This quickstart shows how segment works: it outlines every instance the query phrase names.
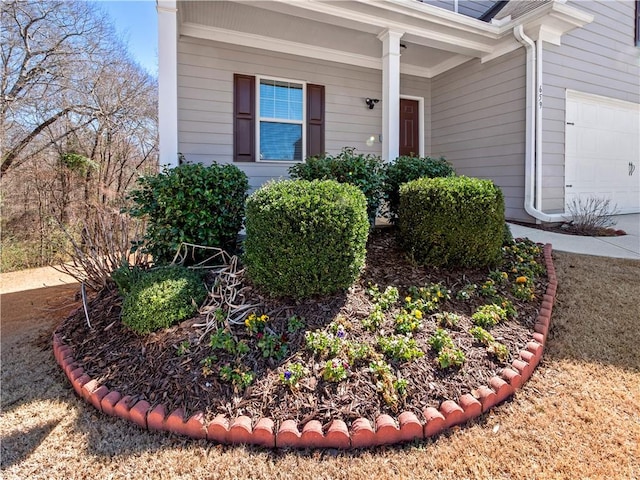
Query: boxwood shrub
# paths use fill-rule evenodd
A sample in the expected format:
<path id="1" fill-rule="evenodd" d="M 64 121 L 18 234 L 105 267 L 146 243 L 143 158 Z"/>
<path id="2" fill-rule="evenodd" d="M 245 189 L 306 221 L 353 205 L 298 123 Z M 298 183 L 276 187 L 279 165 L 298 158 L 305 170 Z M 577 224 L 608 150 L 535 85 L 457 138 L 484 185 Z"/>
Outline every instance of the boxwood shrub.
<path id="1" fill-rule="evenodd" d="M 147 251 L 152 254 L 155 263 L 160 264 L 171 262 L 179 245 L 184 242 L 231 250 L 235 248 L 238 233 L 242 226 L 248 183 L 246 175 L 234 165 L 220 165 L 215 163 L 209 167 L 199 164 L 187 164 L 153 175 L 141 177 L 138 181 L 139 188 L 131 193 L 130 198 L 134 201 L 130 212 L 132 216 L 146 218 L 148 222 L 145 237 Z"/>
<path id="2" fill-rule="evenodd" d="M 244 260 L 250 279 L 265 291 L 275 296 L 302 298 L 320 294 L 329 294 L 350 287 L 357 278 L 364 264 L 369 224 L 367 220 L 365 195 L 356 187 L 331 180 L 322 181 L 288 180 L 265 185 L 252 194 L 247 201 L 246 214 L 246 234 Z"/>
<path id="3" fill-rule="evenodd" d="M 405 184 L 400 187 L 400 198 L 398 226 L 400 243 L 413 259 L 421 264 L 436 266 L 450 266 L 473 267 L 491 266 L 499 262 L 504 235 L 504 202 L 501 190 L 490 181 L 461 176 L 440 178 L 423 178 Z"/>
<path id="4" fill-rule="evenodd" d="M 420 178 L 425 178 L 446 177 L 455 175 L 454 169 L 443 157 L 439 158 L 406 156 L 400 156 L 386 166 L 386 173 L 383 190 L 385 199 L 387 203 L 387 215 L 392 222 L 396 223 L 397 221 L 400 198 L 399 190 L 401 185 L 410 181 Z"/>
<path id="5" fill-rule="evenodd" d="M 315 180 L 334 180 L 341 183 L 346 183 L 357 186 L 365 195 L 367 202 L 367 213 L 370 222 L 373 226 L 383 195 L 383 186 L 385 175 L 385 164 L 379 156 L 368 154 L 356 154 L 354 147 L 344 147 L 339 155 L 333 156 L 327 154 L 307 158 L 305 162 L 290 167 L 289 172 L 292 179 Z"/>
<path id="6" fill-rule="evenodd" d="M 165 267 L 140 273 L 130 285 L 128 292 L 124 296 L 122 307 L 122 322 L 131 329 L 140 334 L 146 334 L 163 328 L 167 328 L 174 324 L 191 317 L 197 312 L 198 306 L 207 296 L 207 290 L 199 274 L 191 269 L 177 267 Z"/>

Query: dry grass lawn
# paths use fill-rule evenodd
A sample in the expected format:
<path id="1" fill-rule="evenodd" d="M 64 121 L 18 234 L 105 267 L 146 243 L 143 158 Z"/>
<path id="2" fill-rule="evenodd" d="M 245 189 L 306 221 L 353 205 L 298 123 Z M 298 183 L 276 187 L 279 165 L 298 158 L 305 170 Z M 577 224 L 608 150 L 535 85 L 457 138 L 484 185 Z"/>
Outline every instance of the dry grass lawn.
<path id="1" fill-rule="evenodd" d="M 640 479 L 640 262 L 555 253 L 559 287 L 547 352 L 535 375 L 514 398 L 475 422 L 423 443 L 365 451 L 273 451 L 196 442 L 163 433 L 151 434 L 118 420 L 103 415 L 77 398 L 53 359 L 49 337 L 62 313 L 68 310 L 74 294 L 69 286 L 2 295 L 1 475 L 5 479 L 157 478 L 268 479 L 283 478 L 344 479 L 461 479 L 470 478 L 493 479 Z"/>

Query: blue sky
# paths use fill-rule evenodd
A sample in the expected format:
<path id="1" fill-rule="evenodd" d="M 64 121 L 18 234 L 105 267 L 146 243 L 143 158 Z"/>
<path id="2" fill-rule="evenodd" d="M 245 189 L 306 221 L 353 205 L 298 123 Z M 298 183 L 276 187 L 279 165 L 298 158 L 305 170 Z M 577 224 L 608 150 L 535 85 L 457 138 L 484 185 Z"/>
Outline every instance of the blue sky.
<path id="1" fill-rule="evenodd" d="M 155 0 L 124 0 L 120 1 L 96 0 L 100 5 L 113 20 L 118 35 L 128 47 L 134 59 L 152 75 L 157 78 L 157 25 L 156 4 Z"/>

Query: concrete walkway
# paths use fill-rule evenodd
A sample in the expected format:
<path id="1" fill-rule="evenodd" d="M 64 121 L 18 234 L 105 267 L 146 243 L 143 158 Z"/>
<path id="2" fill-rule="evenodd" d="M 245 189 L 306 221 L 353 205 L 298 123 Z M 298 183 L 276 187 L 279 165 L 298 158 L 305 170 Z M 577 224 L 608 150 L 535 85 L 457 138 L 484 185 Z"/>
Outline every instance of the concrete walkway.
<path id="1" fill-rule="evenodd" d="M 4 273 L 0 274 L 0 294 L 4 294 L 53 286 L 77 283 L 74 278 L 51 267 L 37 268 Z"/>
<path id="2" fill-rule="evenodd" d="M 554 250 L 581 254 L 620 258 L 635 259 L 640 260 L 640 214 L 615 215 L 616 224 L 613 228 L 624 230 L 628 235 L 612 237 L 588 237 L 560 234 L 514 224 L 509 224 L 512 234 L 514 238 L 528 238 L 535 242 L 552 244 Z"/>

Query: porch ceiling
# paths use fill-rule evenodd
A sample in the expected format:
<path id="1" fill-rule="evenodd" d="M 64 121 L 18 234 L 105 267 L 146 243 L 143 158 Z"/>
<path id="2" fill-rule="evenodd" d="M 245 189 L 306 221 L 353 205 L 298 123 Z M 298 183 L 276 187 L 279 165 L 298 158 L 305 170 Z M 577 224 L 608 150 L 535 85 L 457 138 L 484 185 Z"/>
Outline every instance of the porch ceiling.
<path id="1" fill-rule="evenodd" d="M 404 33 L 401 43 L 407 47 L 401 51 L 401 72 L 430 78 L 473 58 L 488 60 L 520 47 L 511 34 L 513 21 L 497 26 L 413 0 L 388 0 L 384 2 L 373 2 L 362 0 L 345 0 L 337 2 L 332 0 L 272 0 L 268 1 L 190 1 L 178 2 L 179 34 L 183 35 L 328 60 L 371 68 L 381 69 L 382 42 L 376 36 L 389 29 Z M 585 23 L 586 18 L 570 22 L 565 19 L 583 13 L 576 9 L 561 4 L 560 14 L 554 7 L 556 2 L 551 2 L 544 12 L 528 14 L 528 20 L 539 29 L 546 14 L 553 13 L 553 31 L 558 37 L 565 31 Z"/>

